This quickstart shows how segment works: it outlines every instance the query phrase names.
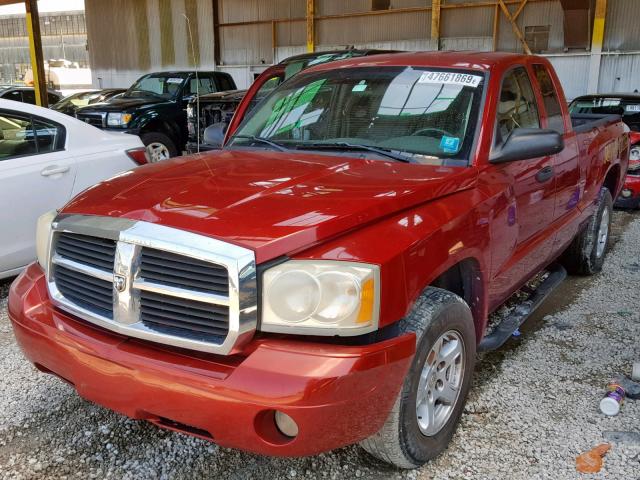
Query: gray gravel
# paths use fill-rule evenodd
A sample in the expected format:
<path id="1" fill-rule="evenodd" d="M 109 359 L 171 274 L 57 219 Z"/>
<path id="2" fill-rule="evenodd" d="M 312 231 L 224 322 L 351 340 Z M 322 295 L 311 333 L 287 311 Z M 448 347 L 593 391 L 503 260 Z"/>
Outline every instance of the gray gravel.
<path id="1" fill-rule="evenodd" d="M 79 398 L 71 387 L 52 377 L 39 373 L 24 360 L 13 338 L 6 312 L 7 282 L 0 282 L 0 369 L 3 378 L 0 384 L 0 479 L 63 478 L 173 478 L 178 479 L 207 478 L 324 478 L 481 479 L 580 478 L 575 471 L 575 456 L 603 441 L 603 431 L 640 431 L 640 401 L 627 401 L 618 417 L 606 418 L 597 408 L 608 379 L 620 373 L 630 374 L 632 362 L 640 358 L 640 218 L 628 223 L 629 214 L 617 212 L 615 218 L 618 231 L 624 231 L 608 259 L 603 273 L 594 279 L 569 279 L 543 308 L 549 312 L 523 330 L 523 335 L 500 351 L 483 357 L 476 372 L 475 383 L 462 422 L 447 453 L 417 472 L 399 472 L 375 460 L 355 446 L 306 459 L 272 459 L 221 448 L 210 443 L 155 428 L 143 422 L 132 421 Z M 586 477 L 640 479 L 640 445 L 615 444 L 606 457 L 603 472 Z"/>

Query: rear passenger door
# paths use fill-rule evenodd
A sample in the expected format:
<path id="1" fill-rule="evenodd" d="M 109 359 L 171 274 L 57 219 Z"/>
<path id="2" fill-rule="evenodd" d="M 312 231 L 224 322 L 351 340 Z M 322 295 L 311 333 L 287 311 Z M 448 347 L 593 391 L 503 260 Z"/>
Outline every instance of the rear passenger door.
<path id="1" fill-rule="evenodd" d="M 554 130 L 563 135 L 565 147 L 562 151 L 554 156 L 553 163 L 555 182 L 555 206 L 553 219 L 558 233 L 557 243 L 564 244 L 571 240 L 577 231 L 578 225 L 573 225 L 572 221 L 577 221 L 579 214 L 578 205 L 585 188 L 585 178 L 582 179 L 579 162 L 579 148 L 576 142 L 576 136 L 569 125 L 565 125 L 565 117 L 554 78 L 546 65 L 533 63 L 532 67 L 540 94 L 543 111 L 543 127 Z"/>
<path id="2" fill-rule="evenodd" d="M 70 199 L 75 177 L 75 162 L 64 148 L 65 130 L 63 126 L 42 118 L 35 117 L 16 111 L 0 110 L 0 271 L 7 271 L 24 266 L 35 259 L 35 230 L 37 218 L 46 211 L 63 206 Z"/>

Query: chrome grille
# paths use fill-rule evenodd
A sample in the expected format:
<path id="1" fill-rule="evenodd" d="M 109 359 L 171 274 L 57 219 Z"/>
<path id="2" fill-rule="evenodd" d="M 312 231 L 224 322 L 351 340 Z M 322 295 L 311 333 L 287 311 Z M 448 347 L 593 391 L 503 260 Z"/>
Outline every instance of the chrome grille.
<path id="1" fill-rule="evenodd" d="M 229 292 L 229 282 L 227 270 L 223 267 L 212 263 L 159 250 L 147 248 L 142 248 L 140 271 L 139 276 L 149 281 L 157 281 L 164 284 L 227 296 Z"/>
<path id="2" fill-rule="evenodd" d="M 58 217 L 53 225 L 52 252 L 47 271 L 48 287 L 53 301 L 61 308 L 83 319 L 122 334 L 176 346 L 215 353 L 228 354 L 250 339 L 257 322 L 257 292 L 254 254 L 250 250 L 196 234 L 149 223 L 108 217 L 71 215 Z"/>
<path id="3" fill-rule="evenodd" d="M 107 113 L 78 113 L 75 117 L 79 120 L 99 128 L 106 128 L 106 121 Z"/>

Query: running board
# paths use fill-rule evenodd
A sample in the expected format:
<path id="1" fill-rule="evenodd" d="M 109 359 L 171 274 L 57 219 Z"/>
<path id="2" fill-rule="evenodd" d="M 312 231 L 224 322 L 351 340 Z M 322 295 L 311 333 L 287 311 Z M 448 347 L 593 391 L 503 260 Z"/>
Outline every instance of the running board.
<path id="1" fill-rule="evenodd" d="M 515 307 L 513 311 L 501 321 L 501 323 L 488 335 L 483 338 L 477 348 L 478 351 L 488 351 L 497 349 L 503 345 L 512 335 L 535 311 L 544 301 L 553 290 L 566 278 L 567 274 L 566 270 L 559 264 L 553 264 L 547 269 L 549 273 L 547 277 L 531 294 L 527 299 Z"/>

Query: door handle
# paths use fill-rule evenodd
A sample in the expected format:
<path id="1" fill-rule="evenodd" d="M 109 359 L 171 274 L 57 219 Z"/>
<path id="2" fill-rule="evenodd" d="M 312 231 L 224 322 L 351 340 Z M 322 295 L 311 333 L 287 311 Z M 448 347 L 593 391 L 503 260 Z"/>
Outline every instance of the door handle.
<path id="1" fill-rule="evenodd" d="M 51 176 L 68 172 L 71 168 L 68 166 L 60 166 L 55 165 L 44 168 L 41 172 L 40 172 L 42 176 Z"/>
<path id="2" fill-rule="evenodd" d="M 554 176 L 554 171 L 552 167 L 550 166 L 545 166 L 545 167 L 538 171 L 536 175 L 536 180 L 541 183 L 547 182 L 549 180 Z"/>

